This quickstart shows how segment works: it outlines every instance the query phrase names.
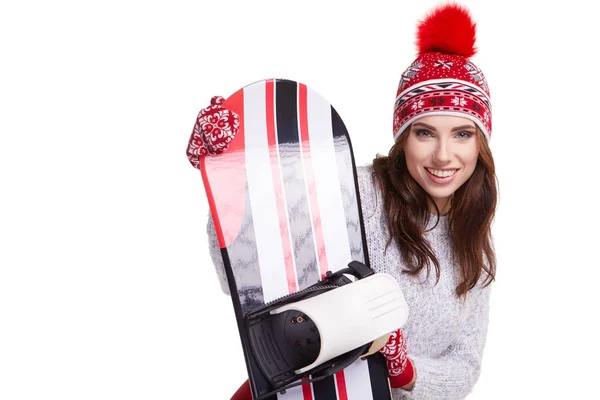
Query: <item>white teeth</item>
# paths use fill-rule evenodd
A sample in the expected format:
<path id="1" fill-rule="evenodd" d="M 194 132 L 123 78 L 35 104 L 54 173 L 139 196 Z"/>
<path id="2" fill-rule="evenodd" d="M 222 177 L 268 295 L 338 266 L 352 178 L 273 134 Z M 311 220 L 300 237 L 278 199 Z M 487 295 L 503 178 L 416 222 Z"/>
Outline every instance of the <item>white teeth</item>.
<path id="1" fill-rule="evenodd" d="M 443 178 L 451 176 L 455 174 L 457 170 L 449 170 L 445 171 L 432 169 L 426 168 L 430 173 L 438 177 Z"/>

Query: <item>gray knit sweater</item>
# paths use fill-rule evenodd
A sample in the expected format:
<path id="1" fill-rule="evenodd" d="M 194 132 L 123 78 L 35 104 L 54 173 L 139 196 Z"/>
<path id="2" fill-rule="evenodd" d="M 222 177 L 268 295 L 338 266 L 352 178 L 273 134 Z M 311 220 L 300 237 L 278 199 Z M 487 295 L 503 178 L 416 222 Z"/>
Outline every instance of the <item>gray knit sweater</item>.
<path id="1" fill-rule="evenodd" d="M 402 273 L 403 262 L 398 246 L 392 243 L 385 251 L 385 245 L 389 237 L 380 193 L 372 176 L 373 169 L 371 165 L 358 168 L 359 188 L 371 267 L 376 271 L 390 274 L 398 280 L 409 307 L 409 317 L 402 329 L 406 339 L 409 358 L 414 362 L 417 378 L 414 388 L 410 391 L 399 389 L 393 390 L 394 400 L 424 399 L 428 400 L 465 398 L 473 388 L 480 374 L 481 361 L 487 333 L 489 308 L 490 285 L 483 289 L 479 286 L 470 291 L 465 300 L 458 299 L 454 290 L 460 279 L 459 271 L 452 262 L 446 217 L 442 217 L 436 227 L 425 234 L 440 263 L 440 279 L 436 286 L 434 268 L 427 279 L 424 269 L 420 275 L 415 277 Z M 207 229 L 211 257 L 215 266 L 223 291 L 229 294 L 223 263 L 212 220 L 209 215 Z M 436 217 L 432 217 L 430 228 L 435 225 Z"/>

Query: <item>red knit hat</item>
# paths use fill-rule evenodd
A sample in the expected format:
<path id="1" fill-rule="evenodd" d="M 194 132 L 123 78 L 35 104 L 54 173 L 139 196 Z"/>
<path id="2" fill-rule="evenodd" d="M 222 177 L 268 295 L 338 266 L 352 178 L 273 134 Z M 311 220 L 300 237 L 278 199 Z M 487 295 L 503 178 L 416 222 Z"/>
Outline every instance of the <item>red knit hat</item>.
<path id="1" fill-rule="evenodd" d="M 475 47 L 476 27 L 467 9 L 457 4 L 445 4 L 436 8 L 418 25 L 417 38 L 418 58 L 403 72 L 398 89 L 394 110 L 393 132 L 395 140 L 416 119 L 425 115 L 455 115 L 471 119 L 482 131 L 489 141 L 491 134 L 491 106 L 488 85 L 481 70 L 468 59 L 478 51 Z"/>

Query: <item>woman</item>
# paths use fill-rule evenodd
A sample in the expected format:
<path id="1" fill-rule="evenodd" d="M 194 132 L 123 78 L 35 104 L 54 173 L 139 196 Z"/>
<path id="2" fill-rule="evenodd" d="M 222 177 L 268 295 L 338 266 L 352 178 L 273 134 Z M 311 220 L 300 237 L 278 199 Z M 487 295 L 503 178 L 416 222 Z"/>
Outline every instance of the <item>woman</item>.
<path id="1" fill-rule="evenodd" d="M 494 163 L 488 144 L 491 133 L 491 108 L 487 84 L 481 71 L 469 59 L 475 52 L 475 26 L 467 10 L 460 6 L 449 4 L 434 9 L 418 27 L 418 57 L 403 73 L 398 90 L 394 113 L 394 144 L 387 156 L 376 156 L 372 165 L 358 168 L 358 179 L 371 267 L 376 271 L 390 274 L 398 280 L 408 304 L 410 315 L 402 330 L 394 333 L 382 352 L 386 356 L 395 399 L 457 399 L 466 397 L 478 380 L 488 323 L 490 284 L 494 279 L 496 262 L 491 239 L 491 227 L 496 207 L 497 193 Z M 212 257 L 226 292 L 227 286 L 213 225 L 210 219 L 208 226 Z M 246 383 L 233 398 L 251 398 Z"/>

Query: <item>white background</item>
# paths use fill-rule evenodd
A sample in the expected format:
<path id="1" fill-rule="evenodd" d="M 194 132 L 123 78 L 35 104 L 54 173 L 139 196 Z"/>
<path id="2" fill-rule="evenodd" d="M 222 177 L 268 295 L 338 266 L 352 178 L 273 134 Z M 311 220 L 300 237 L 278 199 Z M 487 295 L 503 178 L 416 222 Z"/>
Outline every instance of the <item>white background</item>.
<path id="1" fill-rule="evenodd" d="M 391 144 L 392 108 L 399 76 L 415 57 L 414 26 L 435 1 L 374 1 L 355 3 L 322 0 L 298 2 L 270 1 L 203 1 L 1 2 L 0 17 L 0 399 L 226 399 L 246 377 L 230 299 L 222 293 L 207 250 L 206 223 L 208 209 L 200 175 L 189 163 L 184 153 L 197 113 L 216 94 L 226 97 L 244 85 L 263 78 L 278 77 L 303 81 L 332 102 L 349 128 L 358 165 L 370 162 L 377 152 L 385 154 Z M 596 14 L 583 3 L 466 1 L 478 25 L 478 54 L 472 59 L 486 74 L 492 93 L 494 116 L 492 143 L 500 186 L 500 203 L 494 228 L 499 268 L 492 299 L 490 328 L 481 377 L 469 399 L 591 398 L 597 396 L 599 288 L 597 191 L 599 148 L 597 63 L 592 61 L 600 34 Z"/>

